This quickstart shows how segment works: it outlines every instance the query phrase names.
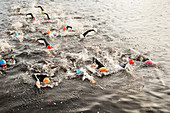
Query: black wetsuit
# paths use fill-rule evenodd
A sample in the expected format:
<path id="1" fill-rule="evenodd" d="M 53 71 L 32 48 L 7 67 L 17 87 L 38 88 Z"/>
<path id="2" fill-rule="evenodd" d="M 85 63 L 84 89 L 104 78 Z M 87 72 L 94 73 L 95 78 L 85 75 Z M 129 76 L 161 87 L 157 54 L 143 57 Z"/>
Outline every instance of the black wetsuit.
<path id="1" fill-rule="evenodd" d="M 50 18 L 48 14 L 47 13 L 43 13 L 46 14 L 48 19 L 50 20 Z"/>
<path id="2" fill-rule="evenodd" d="M 37 82 L 37 77 L 41 83 L 42 81 L 43 83 L 44 78 L 48 76 L 46 75 L 32 75 L 33 79 L 35 79 Z"/>
<path id="3" fill-rule="evenodd" d="M 37 7 L 41 8 L 41 11 L 44 11 L 44 9 L 40 6 Z"/>
<path id="4" fill-rule="evenodd" d="M 45 43 L 47 48 L 48 45 L 51 45 L 45 40 L 47 39 L 41 38 L 37 39 L 38 40 L 43 40 Z"/>
<path id="5" fill-rule="evenodd" d="M 97 60 L 97 59 L 93 57 L 93 63 L 96 63 L 98 65 L 97 69 L 101 68 L 102 67 L 106 67 L 101 63 Z"/>
<path id="6" fill-rule="evenodd" d="M 71 29 L 73 28 L 70 26 L 66 26 L 66 29 L 70 28 Z"/>
<path id="7" fill-rule="evenodd" d="M 84 33 L 83 34 L 84 38 L 89 32 L 94 31 L 94 29 L 90 29 L 92 30 L 89 30 Z"/>
<path id="8" fill-rule="evenodd" d="M 32 13 L 27 13 L 29 14 L 26 14 L 26 16 L 28 15 L 32 15 L 31 16 L 33 20 L 34 17 Z"/>

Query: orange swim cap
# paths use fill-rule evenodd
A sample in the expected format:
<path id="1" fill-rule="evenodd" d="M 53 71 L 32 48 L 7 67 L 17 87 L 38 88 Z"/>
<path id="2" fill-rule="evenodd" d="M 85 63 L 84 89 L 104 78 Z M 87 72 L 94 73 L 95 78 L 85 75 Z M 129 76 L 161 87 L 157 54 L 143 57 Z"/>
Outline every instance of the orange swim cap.
<path id="1" fill-rule="evenodd" d="M 106 72 L 107 69 L 104 67 L 102 67 L 98 70 L 101 72 Z"/>
<path id="2" fill-rule="evenodd" d="M 49 83 L 50 81 L 48 77 L 45 77 L 43 81 L 45 83 Z"/>
<path id="3" fill-rule="evenodd" d="M 48 35 L 50 33 L 52 32 L 49 30 L 47 30 Z"/>

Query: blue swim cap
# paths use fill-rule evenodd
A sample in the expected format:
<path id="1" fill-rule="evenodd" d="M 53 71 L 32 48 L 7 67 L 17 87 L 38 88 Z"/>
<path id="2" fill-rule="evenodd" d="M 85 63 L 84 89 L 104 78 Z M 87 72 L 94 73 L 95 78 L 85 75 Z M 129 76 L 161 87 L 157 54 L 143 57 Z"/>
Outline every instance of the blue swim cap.
<path id="1" fill-rule="evenodd" d="M 83 72 L 79 69 L 78 68 L 76 72 L 79 74 Z"/>
<path id="2" fill-rule="evenodd" d="M 6 61 L 2 59 L 0 62 L 0 65 L 6 65 Z"/>
<path id="3" fill-rule="evenodd" d="M 16 33 L 15 32 L 14 37 L 17 37 L 19 35 Z"/>

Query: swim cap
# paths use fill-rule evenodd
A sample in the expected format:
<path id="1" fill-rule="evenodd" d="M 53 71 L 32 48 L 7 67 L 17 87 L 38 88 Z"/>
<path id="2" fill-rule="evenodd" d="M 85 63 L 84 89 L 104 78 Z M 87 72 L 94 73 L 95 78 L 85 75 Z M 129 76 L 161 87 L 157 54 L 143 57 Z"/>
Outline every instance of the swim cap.
<path id="1" fill-rule="evenodd" d="M 1 66 L 6 65 L 6 61 L 2 59 L 0 62 L 0 65 L 3 65 Z"/>
<path id="2" fill-rule="evenodd" d="M 52 48 L 49 44 L 47 47 L 47 49 L 51 49 Z"/>
<path id="3" fill-rule="evenodd" d="M 80 74 L 81 73 L 83 72 L 79 69 L 77 69 L 76 73 Z"/>
<path id="4" fill-rule="evenodd" d="M 133 65 L 134 63 L 133 59 L 130 59 L 129 62 L 129 64 Z"/>
<path id="5" fill-rule="evenodd" d="M 45 11 L 42 11 L 43 14 Z"/>
<path id="6" fill-rule="evenodd" d="M 125 68 L 126 64 L 121 64 L 119 65 L 123 68 Z"/>
<path id="7" fill-rule="evenodd" d="M 34 20 L 35 20 L 34 16 L 33 19 Z"/>
<path id="8" fill-rule="evenodd" d="M 148 60 L 147 59 L 146 63 L 152 65 L 153 65 L 152 61 Z"/>
<path id="9" fill-rule="evenodd" d="M 67 30 L 66 29 L 65 25 L 63 28 L 63 31 Z"/>
<path id="10" fill-rule="evenodd" d="M 17 37 L 19 35 L 16 33 L 15 32 L 14 37 Z"/>
<path id="11" fill-rule="evenodd" d="M 105 72 L 106 70 L 106 68 L 104 67 L 102 67 L 98 70 L 101 72 Z"/>
<path id="12" fill-rule="evenodd" d="M 52 32 L 49 30 L 47 30 L 48 35 L 50 33 Z"/>
<path id="13" fill-rule="evenodd" d="M 48 77 L 45 77 L 43 80 L 44 83 L 49 83 L 50 81 Z"/>

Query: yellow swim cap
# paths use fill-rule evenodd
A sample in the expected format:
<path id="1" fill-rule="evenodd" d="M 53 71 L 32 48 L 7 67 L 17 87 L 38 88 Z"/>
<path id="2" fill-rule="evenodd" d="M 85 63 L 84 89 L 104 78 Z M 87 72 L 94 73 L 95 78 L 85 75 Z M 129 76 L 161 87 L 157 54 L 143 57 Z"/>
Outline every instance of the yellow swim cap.
<path id="1" fill-rule="evenodd" d="M 45 11 L 42 11 L 43 14 Z"/>

